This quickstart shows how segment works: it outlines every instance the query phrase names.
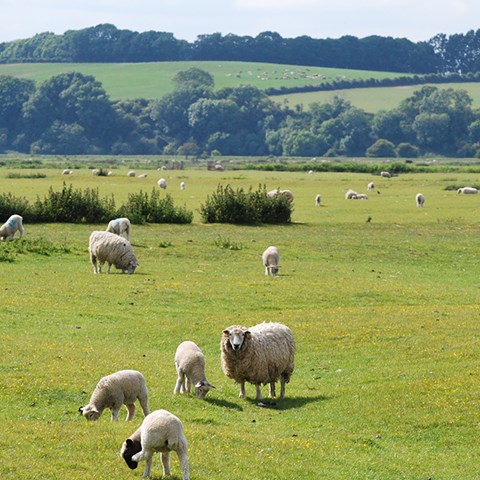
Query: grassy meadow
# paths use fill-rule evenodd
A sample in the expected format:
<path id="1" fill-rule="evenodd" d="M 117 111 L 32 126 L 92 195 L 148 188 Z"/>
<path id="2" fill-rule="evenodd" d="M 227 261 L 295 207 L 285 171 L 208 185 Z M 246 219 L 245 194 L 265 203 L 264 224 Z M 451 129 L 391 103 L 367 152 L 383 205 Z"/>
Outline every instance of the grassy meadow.
<path id="1" fill-rule="evenodd" d="M 120 444 L 142 423 L 140 410 L 133 422 L 111 422 L 108 410 L 97 422 L 89 423 L 78 413 L 102 376 L 124 368 L 138 369 L 146 376 L 152 410 L 164 407 L 182 419 L 189 445 L 191 480 L 284 479 L 374 480 L 397 479 L 472 480 L 478 478 L 479 388 L 480 290 L 478 280 L 478 218 L 480 195 L 460 196 L 446 186 L 480 184 L 480 174 L 460 173 L 407 174 L 389 179 L 353 173 L 217 172 L 190 169 L 162 172 L 174 202 L 195 211 L 192 225 L 132 225 L 132 243 L 140 264 L 135 275 L 94 275 L 88 257 L 88 235 L 106 225 L 25 224 L 25 240 L 0 244 L 0 258 L 9 251 L 15 261 L 0 261 L 2 319 L 0 323 L 1 479 L 135 479 L 141 476 L 145 464 L 131 472 L 119 455 Z M 273 408 L 257 407 L 254 385 L 247 385 L 247 399 L 238 399 L 239 388 L 221 372 L 219 346 L 221 331 L 234 323 L 249 326 L 273 319 L 291 327 L 297 342 L 296 367 L 284 399 Z M 290 188 L 295 196 L 292 225 L 255 227 L 201 224 L 198 208 L 220 183 L 240 187 Z M 93 177 L 87 168 L 77 169 L 71 177 L 61 177 L 60 169 L 44 168 L 45 178 L 10 178 L 13 169 L 1 168 L 0 193 L 10 192 L 32 200 L 67 181 L 77 188 L 98 187 L 101 196 L 113 194 L 119 204 L 131 192 L 154 189 L 160 172 L 149 170 L 147 179 L 126 177 L 127 168 L 115 170 L 113 177 Z M 205 353 L 208 379 L 216 386 L 204 402 L 193 396 L 173 396 L 175 381 L 174 352 L 180 341 L 193 339 Z M 277 245 L 281 256 L 280 275 L 275 279 L 265 276 L 260 255 L 268 245 Z M 345 200 L 344 193 L 349 187 L 365 194 L 370 180 L 377 185 L 366 201 Z M 152 472 L 154 480 L 162 477 L 160 458 L 155 455 Z M 426 196 L 425 209 L 416 208 L 414 197 L 420 191 Z M 172 479 L 181 479 L 177 457 L 172 455 Z M 314 206 L 315 194 L 322 195 L 322 206 Z"/>

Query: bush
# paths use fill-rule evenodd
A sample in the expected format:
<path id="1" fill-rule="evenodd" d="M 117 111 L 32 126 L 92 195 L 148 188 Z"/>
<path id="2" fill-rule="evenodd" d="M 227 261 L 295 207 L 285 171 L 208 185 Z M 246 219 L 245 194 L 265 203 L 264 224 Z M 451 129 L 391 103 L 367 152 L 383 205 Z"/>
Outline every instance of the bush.
<path id="1" fill-rule="evenodd" d="M 224 186 L 218 184 L 217 191 L 207 198 L 206 202 L 200 206 L 201 218 L 204 223 L 228 223 L 249 225 L 270 224 L 282 224 L 291 222 L 292 206 L 284 196 L 278 195 L 272 198 L 268 197 L 265 186 L 260 186 L 258 190 L 252 192 L 252 186 L 246 193 L 242 187 L 234 191 L 230 185 Z"/>

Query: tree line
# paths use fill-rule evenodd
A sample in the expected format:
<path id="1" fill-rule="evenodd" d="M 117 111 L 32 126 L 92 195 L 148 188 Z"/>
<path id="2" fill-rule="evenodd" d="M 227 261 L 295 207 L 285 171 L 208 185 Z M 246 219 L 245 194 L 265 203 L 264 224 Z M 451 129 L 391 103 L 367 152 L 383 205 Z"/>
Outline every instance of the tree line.
<path id="1" fill-rule="evenodd" d="M 293 108 L 275 102 L 259 89 L 249 85 L 215 90 L 213 76 L 197 67 L 177 73 L 174 79 L 175 90 L 158 100 L 111 101 L 100 83 L 94 77 L 76 72 L 57 75 L 37 86 L 33 81 L 0 75 L 0 151 L 12 150 L 26 153 L 71 155 L 78 154 L 145 155 L 156 154 L 179 155 L 208 158 L 217 155 L 246 156 L 358 156 L 406 158 L 429 154 L 463 157 L 479 156 L 480 148 L 480 112 L 472 108 L 472 99 L 465 90 L 423 86 L 394 109 L 371 114 L 353 106 L 345 100 L 335 96 L 326 104 L 313 103 L 307 112 L 299 106 Z"/>
<path id="2" fill-rule="evenodd" d="M 192 42 L 176 39 L 172 33 L 151 31 L 141 32 L 119 29 L 111 24 L 101 24 L 96 26 L 78 30 L 69 30 L 60 35 L 49 32 L 40 33 L 30 38 L 0 43 L 0 63 L 45 62 L 70 62 L 74 63 L 113 62 L 191 61 L 197 60 L 265 62 L 298 65 L 424 74 L 454 72 L 461 73 L 476 72 L 480 70 L 480 30 L 454 35 L 439 34 L 425 42 L 413 42 L 405 38 L 382 37 L 374 35 L 363 38 L 344 36 L 337 39 L 317 39 L 306 36 L 284 38 L 276 32 L 267 31 L 254 36 L 223 35 L 219 33 L 200 35 Z"/>

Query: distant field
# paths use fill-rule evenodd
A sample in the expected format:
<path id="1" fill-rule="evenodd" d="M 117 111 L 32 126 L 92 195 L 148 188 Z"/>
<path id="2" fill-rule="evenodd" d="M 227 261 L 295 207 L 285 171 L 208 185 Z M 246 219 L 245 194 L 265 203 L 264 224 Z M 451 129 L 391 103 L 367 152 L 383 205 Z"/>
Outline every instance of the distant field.
<path id="1" fill-rule="evenodd" d="M 253 85 L 259 89 L 314 85 L 343 78 L 354 79 L 370 79 L 396 78 L 405 74 L 386 72 L 378 72 L 315 67 L 309 67 L 247 62 L 152 62 L 146 63 L 70 64 L 72 63 L 18 64 L 0 65 L 0 75 L 9 75 L 21 78 L 31 79 L 37 82 L 42 82 L 55 75 L 74 71 L 93 76 L 104 85 L 112 100 L 142 98 L 151 99 L 160 98 L 174 89 L 172 78 L 180 71 L 193 67 L 199 68 L 207 71 L 214 77 L 216 90 L 226 87 L 233 87 L 243 84 Z"/>

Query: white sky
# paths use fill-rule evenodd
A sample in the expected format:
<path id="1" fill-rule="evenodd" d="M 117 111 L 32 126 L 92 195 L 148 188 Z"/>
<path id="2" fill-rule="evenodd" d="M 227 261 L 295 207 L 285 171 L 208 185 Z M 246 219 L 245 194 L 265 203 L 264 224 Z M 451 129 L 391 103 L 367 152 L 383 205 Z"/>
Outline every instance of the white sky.
<path id="1" fill-rule="evenodd" d="M 402 37 L 415 41 L 427 40 L 439 33 L 452 34 L 480 29 L 480 0 L 474 0 L 148 0 L 0 0 L 0 42 L 30 37 L 46 31 L 62 34 L 67 30 L 77 30 L 105 23 L 113 24 L 118 28 L 141 32 L 150 30 L 173 33 L 175 38 L 194 41 L 198 35 L 216 33 L 255 36 L 264 31 L 274 31 L 287 38 L 305 35 L 315 38 L 338 38 L 344 35 L 351 35 L 361 38 L 371 35 Z"/>

